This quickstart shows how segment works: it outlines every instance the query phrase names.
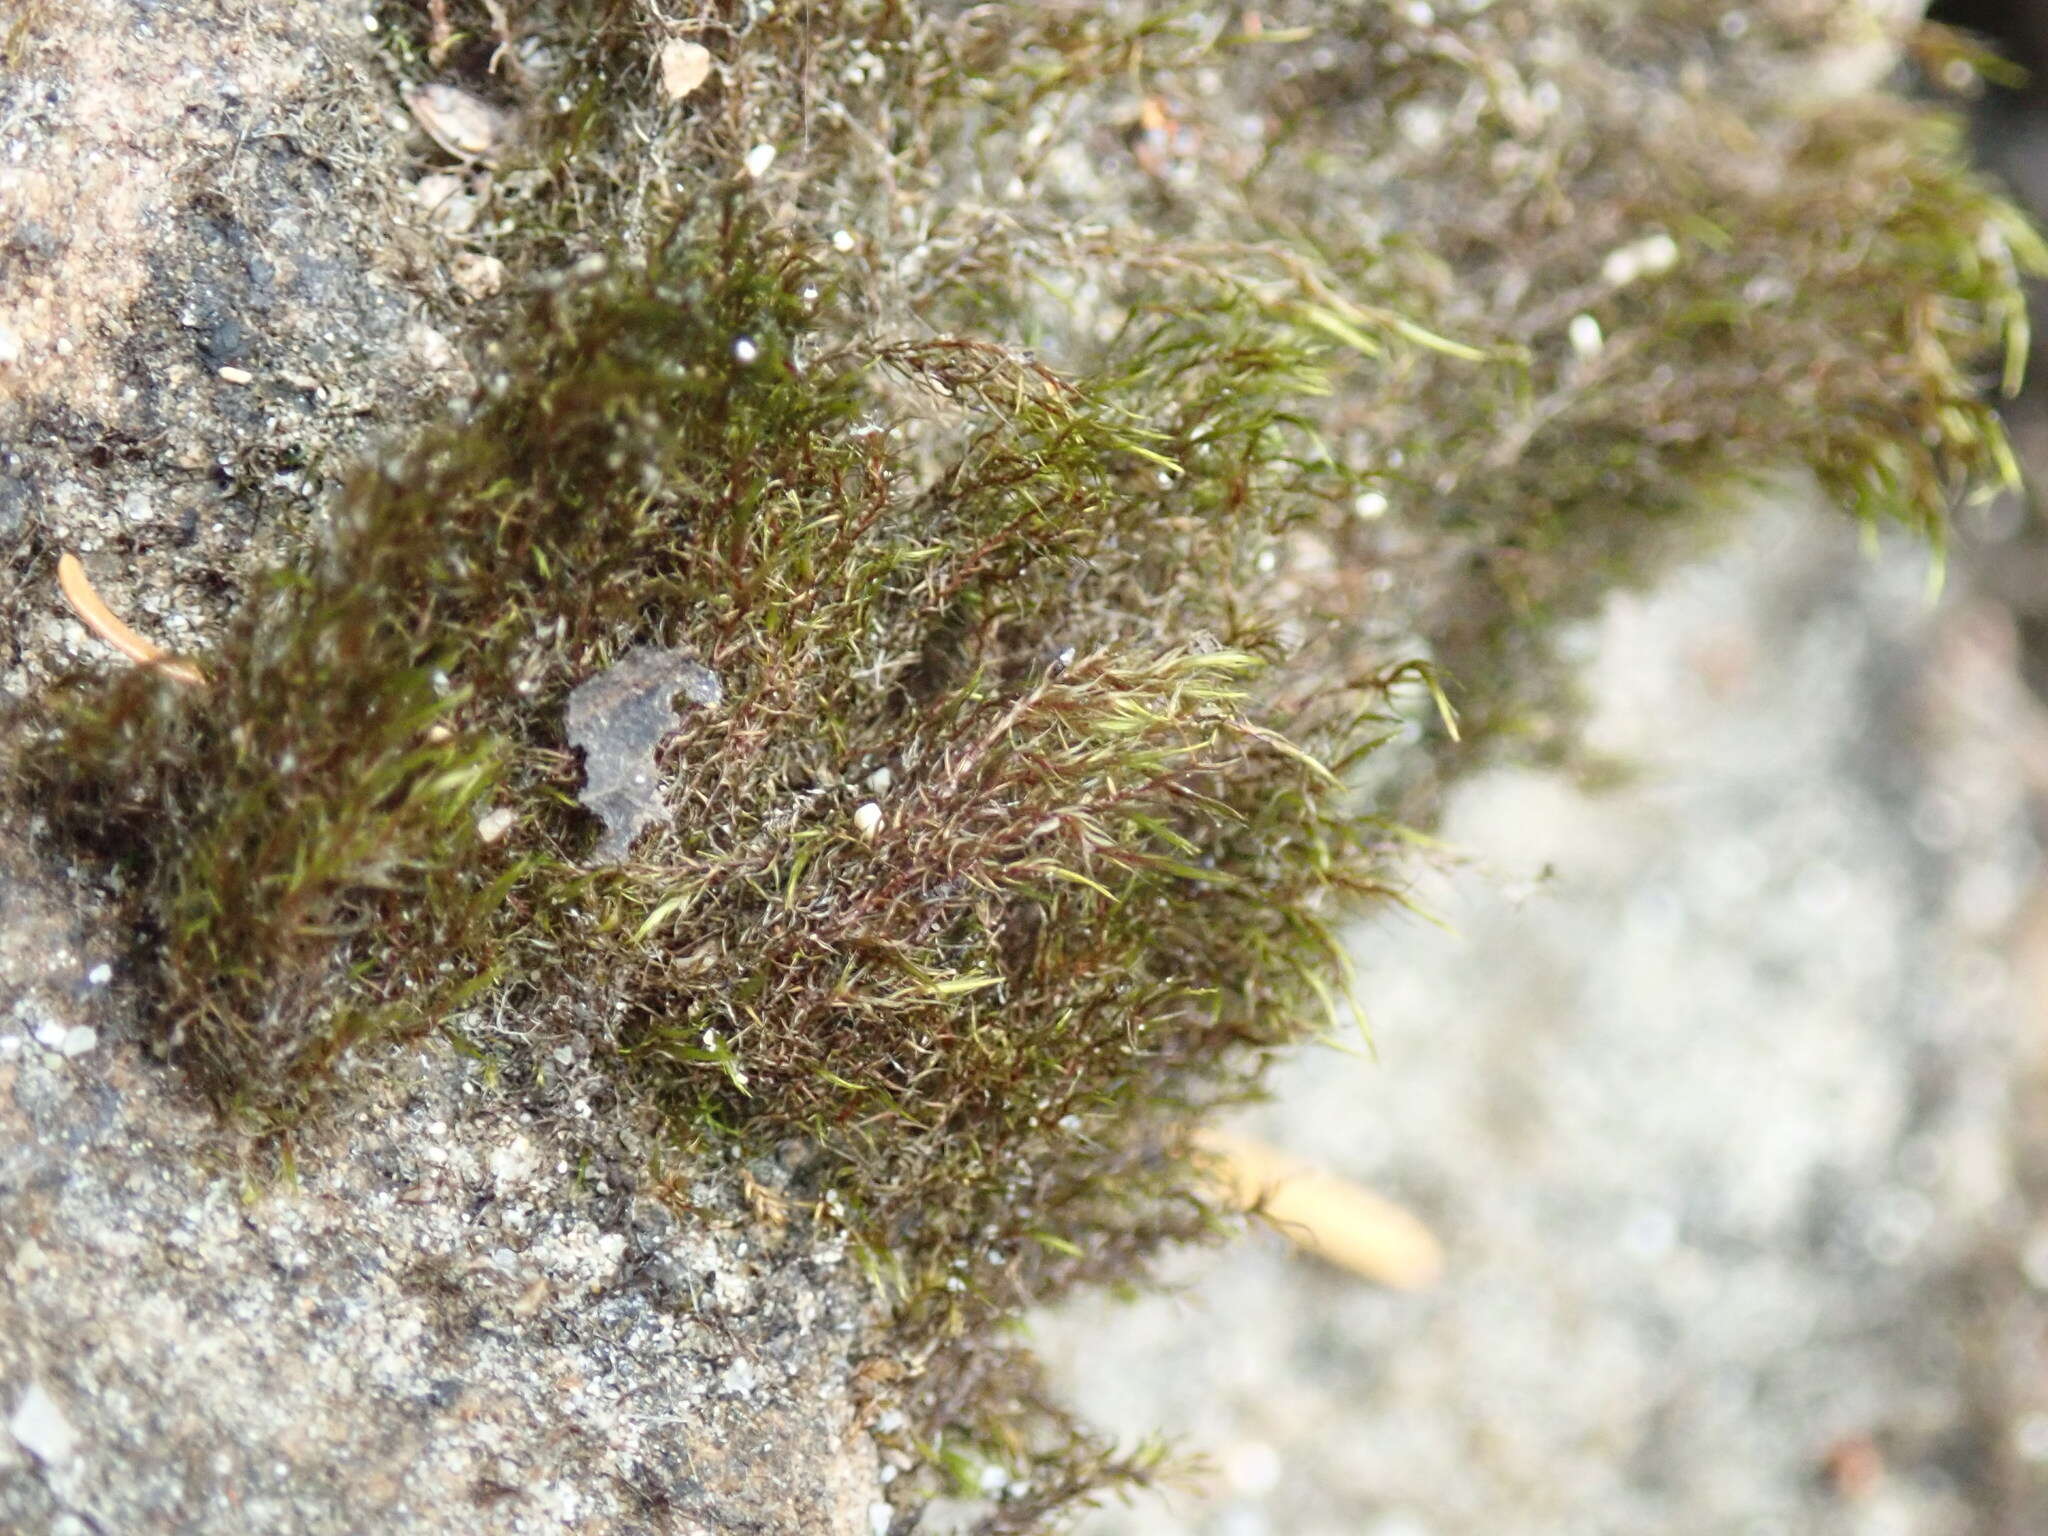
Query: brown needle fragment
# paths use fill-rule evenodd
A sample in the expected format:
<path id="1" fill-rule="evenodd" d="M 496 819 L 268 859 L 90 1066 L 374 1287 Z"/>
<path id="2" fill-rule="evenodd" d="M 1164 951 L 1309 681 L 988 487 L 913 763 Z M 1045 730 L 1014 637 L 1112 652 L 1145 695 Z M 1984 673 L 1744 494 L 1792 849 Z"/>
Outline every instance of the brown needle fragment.
<path id="1" fill-rule="evenodd" d="M 153 667 L 172 679 L 193 686 L 204 685 L 204 675 L 191 663 L 175 659 L 131 629 L 106 606 L 89 582 L 81 562 L 72 553 L 61 554 L 58 565 L 59 587 L 76 616 L 98 637 L 138 664 Z"/>
<path id="2" fill-rule="evenodd" d="M 1369 1280 L 1397 1290 L 1422 1290 L 1441 1276 L 1444 1260 L 1440 1242 L 1413 1214 L 1374 1193 L 1250 1138 L 1209 1130 L 1200 1141 L 1212 1161 L 1212 1174 L 1221 1193 L 1241 1208 L 1255 1210 L 1303 1250 Z"/>

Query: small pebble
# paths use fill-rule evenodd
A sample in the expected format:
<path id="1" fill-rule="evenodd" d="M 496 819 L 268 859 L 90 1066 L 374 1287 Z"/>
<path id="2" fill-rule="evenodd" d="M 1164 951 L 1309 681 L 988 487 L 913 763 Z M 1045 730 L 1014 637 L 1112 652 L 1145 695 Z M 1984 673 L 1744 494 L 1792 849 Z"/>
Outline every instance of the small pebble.
<path id="1" fill-rule="evenodd" d="M 443 234 L 458 235 L 465 233 L 474 226 L 481 210 L 480 201 L 469 192 L 466 178 L 451 172 L 436 172 L 421 177 L 411 188 L 411 200 L 426 214 L 428 223 Z"/>
<path id="2" fill-rule="evenodd" d="M 865 838 L 873 838 L 881 828 L 883 820 L 883 814 L 880 806 L 871 800 L 859 806 L 852 815 L 856 830 Z"/>
<path id="3" fill-rule="evenodd" d="M 459 158 L 491 164 L 516 136 L 516 125 L 512 115 L 466 91 L 440 83 L 402 87 L 401 96 L 416 122 L 443 149 Z"/>
<path id="4" fill-rule="evenodd" d="M 46 1020 L 36 1026 L 34 1036 L 38 1044 L 52 1051 L 60 1049 L 68 1032 L 67 1027 L 54 1020 Z"/>
<path id="5" fill-rule="evenodd" d="M 231 365 L 218 368 L 218 377 L 225 382 L 236 385 L 247 385 L 253 383 L 254 375 L 247 370 Z"/>
<path id="6" fill-rule="evenodd" d="M 1604 336 L 1598 320 L 1592 314 L 1580 313 L 1572 318 L 1568 326 L 1567 337 L 1574 354 L 1583 359 L 1589 359 L 1597 355 L 1604 347 Z"/>
<path id="7" fill-rule="evenodd" d="M 1672 269 L 1678 261 L 1679 251 L 1675 241 L 1668 235 L 1660 233 L 1622 246 L 1609 253 L 1602 264 L 1602 277 L 1614 287 L 1626 286 L 1640 278 L 1660 276 Z"/>
<path id="8" fill-rule="evenodd" d="M 682 101 L 701 87 L 711 72 L 712 57 L 708 49 L 697 43 L 673 38 L 663 45 L 658 56 L 664 93 L 673 101 Z"/>
<path id="9" fill-rule="evenodd" d="M 86 977 L 88 983 L 94 986 L 106 986 L 112 978 L 113 973 L 112 968 L 108 963 L 102 962 L 91 968 Z"/>
<path id="10" fill-rule="evenodd" d="M 2035 1411 L 2021 1416 L 2013 1429 L 2014 1445 L 2022 1461 L 2037 1466 L 2048 1462 L 2048 1413 Z"/>
<path id="11" fill-rule="evenodd" d="M 733 350 L 736 360 L 743 365 L 749 365 L 758 359 L 759 353 L 758 346 L 750 338 L 742 337 L 735 342 Z"/>
<path id="12" fill-rule="evenodd" d="M 478 835 L 484 843 L 491 844 L 501 840 L 512 827 L 516 819 L 515 814 L 511 809 L 501 807 L 490 812 L 480 818 L 477 824 Z"/>
<path id="13" fill-rule="evenodd" d="M 755 179 L 763 177 L 773 165 L 777 156 L 776 146 L 769 143 L 761 143 L 753 147 L 745 157 L 744 168 L 748 176 Z"/>
<path id="14" fill-rule="evenodd" d="M 415 354 L 428 369 L 438 372 L 453 369 L 458 361 L 454 348 L 444 333 L 430 326 L 418 324 L 408 329 L 407 338 Z"/>
<path id="15" fill-rule="evenodd" d="M 97 1043 L 97 1032 L 93 1027 L 80 1025 L 66 1031 L 56 1049 L 66 1058 L 74 1058 L 92 1050 Z"/>
<path id="16" fill-rule="evenodd" d="M 487 298 L 502 290 L 505 279 L 505 265 L 499 258 L 475 252 L 461 252 L 450 263 L 451 277 L 459 289 L 472 300 Z"/>
<path id="17" fill-rule="evenodd" d="M 832 243 L 835 250 L 843 254 L 852 252 L 855 248 L 857 242 L 852 232 L 841 228 L 832 235 Z"/>
<path id="18" fill-rule="evenodd" d="M 879 796 L 887 793 L 893 784 L 893 775 L 888 766 L 884 765 L 877 768 L 865 778 L 865 787 L 873 794 Z"/>

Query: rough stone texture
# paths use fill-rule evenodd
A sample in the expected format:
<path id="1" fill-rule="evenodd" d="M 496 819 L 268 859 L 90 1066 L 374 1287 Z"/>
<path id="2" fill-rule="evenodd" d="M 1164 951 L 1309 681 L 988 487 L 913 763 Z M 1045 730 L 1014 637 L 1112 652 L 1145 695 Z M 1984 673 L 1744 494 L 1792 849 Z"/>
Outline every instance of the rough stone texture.
<path id="1" fill-rule="evenodd" d="M 415 136 L 365 36 L 359 7 L 225 0 L 82 0 L 33 8 L 11 70 L 0 70 L 0 610 L 20 617 L 0 633 L 0 687 L 23 688 L 36 673 L 90 652 L 82 629 L 55 607 L 23 598 L 59 548 L 78 552 L 115 611 L 173 650 L 228 611 L 241 562 L 308 518 L 323 481 L 377 433 L 395 431 L 428 405 L 466 389 L 470 376 L 445 330 L 455 311 L 436 248 L 403 197 Z"/>
<path id="2" fill-rule="evenodd" d="M 865 1283 L 836 1244 L 777 1217 L 782 1170 L 704 1168 L 649 1188 L 649 1148 L 615 1127 L 570 1146 L 453 1051 L 415 1049 L 354 1075 L 346 1113 L 297 1139 L 295 1179 L 245 1164 L 234 1138 L 134 1043 L 115 956 L 10 849 L 0 864 L 0 1411 L 0 1529 L 231 1532 L 488 1531 L 867 1532 L 880 1498 L 876 1452 L 859 1427 L 852 1383 L 875 1321 Z"/>
<path id="3" fill-rule="evenodd" d="M 1046 1325 L 1047 1342 L 1084 1408 L 1128 1435 L 1165 1431 L 1213 1460 L 1208 1492 L 1096 1518 L 1094 1536 L 1360 1536 L 1776 1533 L 2013 1536 L 2048 1528 L 2048 1217 L 2038 1172 L 2044 1018 L 2035 814 L 2048 785 L 2048 732 L 2019 682 L 2012 620 L 1957 585 L 1930 611 L 1924 554 L 1904 546 L 1859 563 L 1848 531 L 1778 513 L 1740 535 L 1740 547 L 1643 598 L 1621 598 L 1587 636 L 1594 742 L 1621 772 L 1618 786 L 1592 791 L 1556 774 L 1492 771 L 1455 791 L 1446 836 L 1473 861 L 1420 893 L 1451 929 L 1383 928 L 1357 941 L 1378 1063 L 1313 1053 L 1284 1070 L 1256 1131 L 1410 1202 L 1446 1238 L 1450 1270 L 1432 1293 L 1394 1297 L 1296 1259 L 1271 1235 L 1178 1270 L 1186 1292 L 1126 1308 L 1092 1303 Z"/>

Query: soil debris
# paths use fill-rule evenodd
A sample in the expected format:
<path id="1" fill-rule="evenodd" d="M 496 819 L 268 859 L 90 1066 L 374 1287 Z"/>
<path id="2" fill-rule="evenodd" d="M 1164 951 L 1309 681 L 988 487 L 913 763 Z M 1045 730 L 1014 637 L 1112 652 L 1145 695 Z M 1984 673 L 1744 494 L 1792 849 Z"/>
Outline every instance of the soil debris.
<path id="1" fill-rule="evenodd" d="M 679 651 L 641 646 L 571 692 L 566 712 L 570 743 L 585 752 L 586 785 L 579 799 L 605 823 L 605 831 L 591 857 L 601 863 L 622 861 L 635 835 L 663 816 L 655 754 L 660 742 L 678 723 L 671 700 L 680 692 L 695 707 L 715 707 L 724 698 L 720 679 L 708 667 Z"/>

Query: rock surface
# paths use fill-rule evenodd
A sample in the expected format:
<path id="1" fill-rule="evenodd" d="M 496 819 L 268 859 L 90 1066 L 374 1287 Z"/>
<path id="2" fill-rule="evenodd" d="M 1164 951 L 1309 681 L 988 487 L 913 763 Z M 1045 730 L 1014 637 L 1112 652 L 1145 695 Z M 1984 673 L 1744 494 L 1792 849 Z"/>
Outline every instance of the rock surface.
<path id="1" fill-rule="evenodd" d="M 444 333 L 455 308 L 435 250 L 403 195 L 410 142 L 395 88 L 368 47 L 360 7 L 218 0 L 87 0 L 32 9 L 0 84 L 0 607 L 0 687 L 14 688 L 88 650 L 84 632 L 55 605 L 32 599 L 58 549 L 77 552 L 116 614 L 173 651 L 222 618 L 234 595 L 223 575 L 307 522 L 323 482 L 369 442 L 469 386 L 469 374 Z"/>
<path id="2" fill-rule="evenodd" d="M 773 1219 L 777 1171 L 704 1168 L 657 1191 L 646 1183 L 649 1149 L 617 1129 L 572 1147 L 489 1082 L 481 1065 L 441 1047 L 410 1051 L 353 1075 L 347 1112 L 296 1139 L 294 1177 L 272 1177 L 136 1043 L 114 950 L 11 850 L 0 861 L 0 1442 L 0 1528 L 25 1531 L 866 1531 L 880 1498 L 875 1451 L 860 1431 L 852 1385 L 874 1321 L 865 1284 L 838 1248 Z"/>
<path id="3" fill-rule="evenodd" d="M 1378 1063 L 1312 1053 L 1283 1070 L 1255 1131 L 1408 1202 L 1446 1239 L 1447 1278 L 1422 1296 L 1380 1293 L 1296 1258 L 1272 1234 L 1178 1270 L 1183 1293 L 1121 1308 L 1094 1302 L 1046 1324 L 1045 1344 L 1085 1409 L 1128 1435 L 1167 1432 L 1212 1463 L 1206 1492 L 1095 1518 L 1093 1536 L 1441 1536 L 1768 1532 L 2017 1535 L 2048 1523 L 2048 1402 L 2040 1366 L 2048 1330 L 2048 1225 L 2037 1124 L 2044 1042 L 2037 840 L 2048 732 L 2019 679 L 2012 620 L 1958 582 L 1930 609 L 1925 554 L 1904 544 L 1859 562 L 1850 532 L 1779 511 L 1740 534 L 1737 548 L 1641 597 L 1621 597 L 1583 638 L 1595 711 L 1590 740 L 1620 773 L 1604 790 L 1553 773 L 1490 771 L 1455 790 L 1445 836 L 1472 861 L 1419 893 L 1449 931 L 1417 925 L 1359 935 L 1357 953 Z"/>

